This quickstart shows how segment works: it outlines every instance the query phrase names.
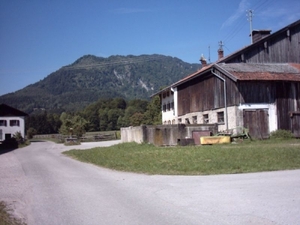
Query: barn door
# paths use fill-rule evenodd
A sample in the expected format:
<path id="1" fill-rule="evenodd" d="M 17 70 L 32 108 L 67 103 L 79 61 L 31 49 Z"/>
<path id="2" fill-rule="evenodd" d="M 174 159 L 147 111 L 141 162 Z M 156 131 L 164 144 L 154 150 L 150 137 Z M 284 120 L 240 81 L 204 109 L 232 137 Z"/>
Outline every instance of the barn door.
<path id="1" fill-rule="evenodd" d="M 244 127 L 248 129 L 249 129 L 249 133 L 252 138 L 261 139 L 265 139 L 269 138 L 269 126 L 268 109 L 255 109 L 253 110 L 244 110 L 243 113 Z"/>
<path id="2" fill-rule="evenodd" d="M 300 112 L 292 112 L 291 115 L 291 124 L 292 132 L 295 137 L 300 138 Z"/>

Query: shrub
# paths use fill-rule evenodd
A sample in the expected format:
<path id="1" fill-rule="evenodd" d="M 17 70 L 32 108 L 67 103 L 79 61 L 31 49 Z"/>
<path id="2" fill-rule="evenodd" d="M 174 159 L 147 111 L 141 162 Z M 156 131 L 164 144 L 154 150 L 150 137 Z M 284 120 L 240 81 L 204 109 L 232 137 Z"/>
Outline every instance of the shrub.
<path id="1" fill-rule="evenodd" d="M 24 138 L 22 136 L 20 132 L 16 132 L 13 136 L 14 139 L 20 144 L 22 144 L 24 142 Z"/>
<path id="2" fill-rule="evenodd" d="M 32 139 L 34 135 L 38 134 L 37 133 L 36 129 L 35 129 L 31 127 L 27 130 L 27 137 L 28 139 Z"/>
<path id="3" fill-rule="evenodd" d="M 291 131 L 279 129 L 280 130 L 278 130 L 271 132 L 270 137 L 272 139 L 290 139 L 294 138 L 294 137 Z"/>

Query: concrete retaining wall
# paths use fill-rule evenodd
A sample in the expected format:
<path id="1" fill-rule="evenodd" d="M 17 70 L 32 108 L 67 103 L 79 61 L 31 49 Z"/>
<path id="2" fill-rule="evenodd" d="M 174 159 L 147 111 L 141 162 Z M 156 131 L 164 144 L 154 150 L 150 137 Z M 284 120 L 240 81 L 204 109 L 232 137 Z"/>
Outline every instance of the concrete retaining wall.
<path id="1" fill-rule="evenodd" d="M 192 136 L 193 131 L 210 131 L 211 134 L 216 134 L 218 129 L 217 124 L 190 125 L 182 124 L 177 124 L 175 125 L 167 125 L 147 126 L 145 125 L 137 127 L 131 127 L 121 128 L 121 141 L 124 142 L 150 143 L 159 146 L 173 146 L 178 144 L 182 140 L 193 139 L 193 134 Z M 185 143 L 190 143 L 189 141 Z"/>

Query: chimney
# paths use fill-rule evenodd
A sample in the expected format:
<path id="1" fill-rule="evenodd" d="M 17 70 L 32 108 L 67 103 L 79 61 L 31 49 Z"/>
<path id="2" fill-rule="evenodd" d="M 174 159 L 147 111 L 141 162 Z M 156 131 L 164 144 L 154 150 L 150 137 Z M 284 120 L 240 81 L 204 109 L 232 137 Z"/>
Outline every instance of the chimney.
<path id="1" fill-rule="evenodd" d="M 207 65 L 207 61 L 203 55 L 203 53 L 200 59 L 200 61 L 202 65 L 202 67 L 205 67 Z"/>
<path id="2" fill-rule="evenodd" d="M 252 43 L 258 42 L 260 40 L 271 34 L 271 30 L 253 30 L 251 35 L 252 37 Z"/>
<path id="3" fill-rule="evenodd" d="M 223 43 L 221 40 L 219 43 L 218 56 L 218 60 L 219 60 L 224 57 L 223 44 Z"/>

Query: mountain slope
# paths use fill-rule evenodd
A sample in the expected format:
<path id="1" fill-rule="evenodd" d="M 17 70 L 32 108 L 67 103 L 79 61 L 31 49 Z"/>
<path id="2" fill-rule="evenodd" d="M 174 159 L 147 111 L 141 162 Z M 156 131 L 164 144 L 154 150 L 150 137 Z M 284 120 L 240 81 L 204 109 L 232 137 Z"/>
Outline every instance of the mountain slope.
<path id="1" fill-rule="evenodd" d="M 199 69 L 200 65 L 186 63 L 179 59 L 167 56 L 160 55 L 122 56 L 113 56 L 106 58 L 87 55 L 78 59 L 71 65 L 65 66 L 38 82 L 30 85 L 16 92 L 0 96 L 0 102 L 5 103 L 24 111 L 30 113 L 37 108 L 44 108 L 49 111 L 76 111 L 101 98 L 106 98 L 121 97 L 128 100 L 133 99 L 148 99 L 150 95 L 158 91 L 161 87 L 166 86 Z"/>

